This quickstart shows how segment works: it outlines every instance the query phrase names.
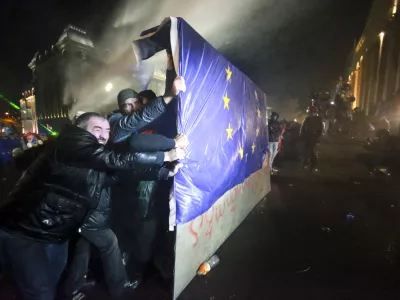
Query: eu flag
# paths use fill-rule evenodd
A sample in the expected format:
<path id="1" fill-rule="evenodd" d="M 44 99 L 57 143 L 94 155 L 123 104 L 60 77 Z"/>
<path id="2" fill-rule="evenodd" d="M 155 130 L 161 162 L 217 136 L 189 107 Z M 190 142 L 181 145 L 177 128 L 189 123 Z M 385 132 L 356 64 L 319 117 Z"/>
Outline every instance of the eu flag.
<path id="1" fill-rule="evenodd" d="M 187 157 L 183 162 L 184 168 L 176 175 L 174 184 L 177 215 L 177 223 L 183 224 L 206 212 L 222 195 L 237 185 L 243 183 L 245 179 L 262 167 L 262 163 L 267 151 L 266 104 L 265 94 L 244 74 L 234 66 L 181 18 L 174 19 L 174 22 L 165 20 L 162 24 L 143 33 L 141 38 L 134 43 L 134 47 L 140 55 L 140 60 L 149 58 L 159 51 L 171 48 L 175 59 L 179 57 L 177 73 L 186 79 L 187 91 L 180 95 L 176 111 L 174 105 L 157 123 L 164 129 L 168 127 L 166 123 L 173 124 L 173 130 L 168 135 L 178 132 L 187 135 L 190 144 L 186 151 Z"/>
<path id="2" fill-rule="evenodd" d="M 250 79 L 233 65 L 182 19 L 178 17 L 179 69 L 179 74 L 185 78 L 187 87 L 186 92 L 181 94 L 178 105 L 177 122 L 178 132 L 186 134 L 190 143 L 184 163 L 184 168 L 175 176 L 175 196 L 177 203 L 177 223 L 186 223 L 208 210 L 223 194 L 242 182 L 253 173 L 260 169 L 267 147 L 266 112 L 265 95 Z"/>

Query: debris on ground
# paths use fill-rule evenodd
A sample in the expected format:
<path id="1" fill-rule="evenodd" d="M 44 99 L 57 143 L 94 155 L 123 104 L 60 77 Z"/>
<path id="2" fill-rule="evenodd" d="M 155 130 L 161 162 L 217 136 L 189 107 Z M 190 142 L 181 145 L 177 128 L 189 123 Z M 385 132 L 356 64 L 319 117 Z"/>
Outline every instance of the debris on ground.
<path id="1" fill-rule="evenodd" d="M 201 265 L 200 266 L 197 272 L 197 275 L 206 275 L 211 269 L 219 264 L 220 260 L 218 256 L 217 255 L 213 255 L 209 260 L 205 262 Z"/>
<path id="2" fill-rule="evenodd" d="M 394 265 L 396 261 L 396 248 L 394 244 L 395 243 L 389 243 L 386 248 L 385 251 L 386 254 L 385 255 L 386 260 L 390 263 L 388 264 Z"/>
<path id="3" fill-rule="evenodd" d="M 354 221 L 355 220 L 355 216 L 353 214 L 349 213 L 346 215 L 346 220 L 350 222 Z"/>
<path id="4" fill-rule="evenodd" d="M 311 269 L 310 265 L 308 268 L 300 271 L 295 272 L 297 273 L 300 274 L 298 273 L 303 273 L 307 272 Z"/>
<path id="5" fill-rule="evenodd" d="M 326 227 L 322 226 L 321 229 L 321 231 L 329 233 L 330 231 L 331 233 L 331 229 L 328 227 Z"/>

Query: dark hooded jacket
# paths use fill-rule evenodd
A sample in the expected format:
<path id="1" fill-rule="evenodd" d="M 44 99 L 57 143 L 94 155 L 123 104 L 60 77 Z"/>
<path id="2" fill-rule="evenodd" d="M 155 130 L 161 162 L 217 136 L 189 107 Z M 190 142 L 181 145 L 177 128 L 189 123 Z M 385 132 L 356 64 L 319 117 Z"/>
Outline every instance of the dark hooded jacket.
<path id="1" fill-rule="evenodd" d="M 124 115 L 118 111 L 114 112 L 109 116 L 109 120 L 112 134 L 110 140 L 111 143 L 116 144 L 126 141 L 128 137 L 137 131 L 138 129 L 143 127 L 157 118 L 166 111 L 166 103 L 164 102 L 163 97 L 158 97 L 149 104 L 145 106 L 142 110 L 133 113 L 129 115 Z"/>
<path id="2" fill-rule="evenodd" d="M 89 213 L 85 221 L 81 227 L 82 230 L 102 230 L 110 228 L 111 208 L 111 187 L 119 182 L 119 178 L 117 178 L 123 174 L 119 172 L 119 176 L 115 175 L 108 174 L 107 176 L 102 191 L 101 189 L 100 199 L 96 208 Z M 133 182 L 140 180 L 168 180 L 169 169 L 165 167 L 148 167 L 146 168 L 138 168 L 133 171 L 125 171 L 126 175 L 130 178 L 136 178 Z"/>
<path id="3" fill-rule="evenodd" d="M 165 113 L 160 119 L 160 97 L 158 97 L 143 108 L 143 112 L 124 117 L 124 119 L 131 121 L 123 122 L 120 121 L 112 127 L 112 134 L 115 138 L 111 141 L 118 147 L 121 146 L 121 141 L 127 140 L 126 146 L 131 151 L 137 152 L 142 151 L 150 152 L 155 151 L 167 151 L 175 147 L 175 143 L 173 139 L 157 134 L 141 134 L 145 131 L 149 131 L 154 132 L 153 128 L 160 127 L 168 127 L 169 123 L 165 125 L 165 120 L 159 120 L 170 114 L 174 107 L 172 102 L 167 106 L 164 104 L 163 108 Z M 127 215 L 126 218 L 119 217 L 119 219 L 126 219 L 126 222 L 132 223 L 132 211 L 135 219 L 140 219 L 147 216 L 151 203 L 150 203 L 156 192 L 157 182 L 150 179 L 145 179 L 135 178 L 126 172 L 119 172 L 121 179 L 116 187 L 112 191 L 112 198 L 120 199 L 122 201 L 113 201 L 113 210 L 117 216 Z M 165 94 L 170 94 L 173 83 L 177 75 L 175 70 L 167 70 L 166 75 Z M 137 199 L 132 199 L 134 196 L 129 192 L 136 190 Z M 137 119 L 145 115 L 147 119 Z M 110 116 L 110 123 L 114 122 Z M 129 123 L 129 126 L 123 125 Z"/>
<path id="4" fill-rule="evenodd" d="M 324 129 L 323 119 L 319 116 L 309 116 L 307 117 L 306 117 L 301 126 L 300 131 L 300 138 L 308 140 L 311 140 L 318 141 L 322 134 Z"/>
<path id="5" fill-rule="evenodd" d="M 149 167 L 160 166 L 165 158 L 162 152 L 154 153 L 119 153 L 108 149 L 103 145 L 98 143 L 97 139 L 89 132 L 76 126 L 70 126 L 61 133 L 52 146 L 37 158 L 24 173 L 6 199 L 0 203 L 0 228 L 9 232 L 44 242 L 55 243 L 61 243 L 72 237 L 87 217 L 89 212 L 95 209 L 98 205 L 102 190 L 106 183 L 107 171 L 124 170 L 135 170 L 138 166 Z"/>
<path id="6" fill-rule="evenodd" d="M 279 121 L 278 122 L 279 115 L 275 113 L 275 115 L 278 117 L 275 119 L 271 117 L 268 122 L 268 126 L 269 142 L 278 142 L 281 134 L 281 127 Z"/>

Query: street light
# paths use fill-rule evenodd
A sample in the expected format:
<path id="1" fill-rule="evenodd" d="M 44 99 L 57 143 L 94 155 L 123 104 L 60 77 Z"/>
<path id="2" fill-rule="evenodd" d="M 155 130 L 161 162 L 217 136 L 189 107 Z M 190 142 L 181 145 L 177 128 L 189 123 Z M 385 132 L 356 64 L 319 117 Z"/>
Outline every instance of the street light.
<path id="1" fill-rule="evenodd" d="M 382 31 L 379 35 L 381 42 L 382 43 L 383 43 L 383 39 L 385 35 L 385 32 Z"/>
<path id="2" fill-rule="evenodd" d="M 107 83 L 105 87 L 105 89 L 108 93 L 109 92 L 112 90 L 113 86 L 113 84 L 111 83 Z"/>
<path id="3" fill-rule="evenodd" d="M 379 91 L 380 73 L 381 65 L 382 52 L 385 33 L 383 30 L 378 36 L 379 36 L 380 40 L 379 54 L 378 58 L 378 62 L 376 70 L 376 79 L 375 88 L 374 99 L 374 103 L 377 103 L 378 99 Z"/>

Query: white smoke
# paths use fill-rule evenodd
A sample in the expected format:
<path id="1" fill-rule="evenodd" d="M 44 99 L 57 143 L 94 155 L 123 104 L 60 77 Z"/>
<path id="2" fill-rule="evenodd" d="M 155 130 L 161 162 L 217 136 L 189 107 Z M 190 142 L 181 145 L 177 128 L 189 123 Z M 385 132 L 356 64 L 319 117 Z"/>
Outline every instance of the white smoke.
<path id="1" fill-rule="evenodd" d="M 78 100 L 72 112 L 79 110 L 103 110 L 109 107 L 115 107 L 117 94 L 119 90 L 132 85 L 139 90 L 145 87 L 154 68 L 150 63 L 138 69 L 129 69 L 134 63 L 131 47 L 132 41 L 138 37 L 142 31 L 149 29 L 160 24 L 165 17 L 171 16 L 182 17 L 197 31 L 216 48 L 221 51 L 225 50 L 233 55 L 238 53 L 250 60 L 257 60 L 254 44 L 270 49 L 274 46 L 271 42 L 283 27 L 296 26 L 296 22 L 301 22 L 306 15 L 318 4 L 318 0 L 308 0 L 306 6 L 302 0 L 203 0 L 125 0 L 110 16 L 110 24 L 96 44 L 96 48 L 107 49 L 108 54 L 107 65 L 96 77 L 86 81 L 78 94 L 73 96 Z M 133 83 L 126 80 L 127 76 L 118 76 L 125 72 L 136 73 L 137 82 Z M 109 93 L 104 93 L 104 86 L 110 81 L 113 85 L 113 89 Z"/>

